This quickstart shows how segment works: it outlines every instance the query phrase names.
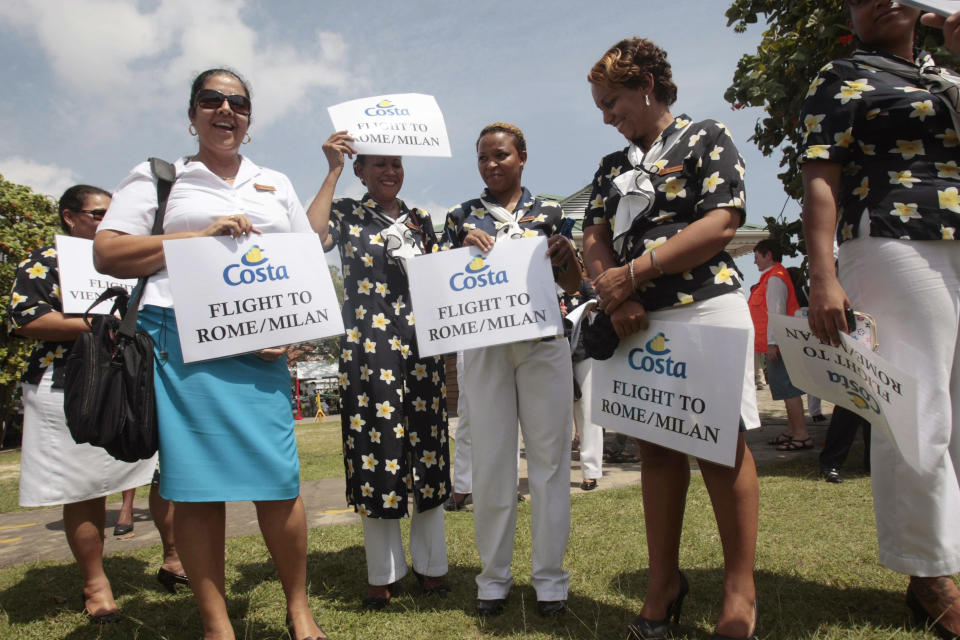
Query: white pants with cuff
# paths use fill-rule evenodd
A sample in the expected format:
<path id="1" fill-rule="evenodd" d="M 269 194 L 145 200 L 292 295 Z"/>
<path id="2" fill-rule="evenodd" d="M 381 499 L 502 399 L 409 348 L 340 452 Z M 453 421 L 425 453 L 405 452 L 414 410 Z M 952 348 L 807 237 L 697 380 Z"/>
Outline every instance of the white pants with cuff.
<path id="1" fill-rule="evenodd" d="M 365 552 L 368 576 L 368 584 L 376 586 L 389 585 L 403 578 L 408 571 L 402 542 L 400 520 L 362 517 Z M 436 507 L 424 512 L 418 512 L 412 506 L 410 524 L 409 547 L 414 571 L 424 576 L 435 577 L 446 575 L 448 568 L 443 508 Z"/>
<path id="2" fill-rule="evenodd" d="M 573 364 L 574 376 L 581 390 L 581 399 L 574 402 L 574 422 L 577 432 L 580 436 L 580 451 L 581 475 L 583 480 L 602 478 L 603 434 L 603 429 L 591 421 L 591 411 L 592 359 L 586 359 Z"/>
<path id="3" fill-rule="evenodd" d="M 919 413 L 917 423 L 923 471 L 918 472 L 909 466 L 884 434 L 874 429 L 871 450 L 872 484 L 881 564 L 907 575 L 926 577 L 954 574 L 960 571 L 960 378 L 958 329 L 960 325 L 960 246 L 954 241 L 909 241 L 868 237 L 861 225 L 861 237 L 841 244 L 839 251 L 839 279 L 855 309 L 872 315 L 877 323 L 879 354 L 907 372 L 917 376 Z"/>
<path id="4" fill-rule="evenodd" d="M 472 460 L 475 537 L 483 569 L 476 579 L 479 599 L 498 599 L 507 597 L 513 578 L 511 570 L 517 514 L 517 472 L 513 461 L 517 455 L 518 439 L 516 429 L 519 421 L 526 449 L 532 523 L 532 583 L 539 601 L 566 600 L 570 574 L 562 566 L 568 541 L 570 524 L 570 456 L 573 395 L 569 343 L 561 339 L 541 342 L 523 342 L 470 350 L 465 353 L 464 383 L 471 398 L 472 420 Z"/>

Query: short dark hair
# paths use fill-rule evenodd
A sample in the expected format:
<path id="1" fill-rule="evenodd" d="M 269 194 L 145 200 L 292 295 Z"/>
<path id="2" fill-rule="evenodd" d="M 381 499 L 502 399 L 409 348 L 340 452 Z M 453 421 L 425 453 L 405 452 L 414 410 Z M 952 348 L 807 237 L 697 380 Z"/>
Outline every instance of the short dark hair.
<path id="1" fill-rule="evenodd" d="M 622 86 L 632 90 L 642 85 L 644 74 L 649 73 L 653 76 L 653 92 L 656 99 L 667 106 L 671 105 L 677 100 L 677 87 L 672 78 L 671 66 L 667 59 L 667 52 L 648 39 L 636 37 L 622 40 L 611 47 L 592 68 L 588 75 L 588 81 L 593 84 L 612 86 Z"/>
<path id="2" fill-rule="evenodd" d="M 65 210 L 78 211 L 82 210 L 84 206 L 84 202 L 88 196 L 95 195 L 103 195 L 112 199 L 112 194 L 105 190 L 94 186 L 83 184 L 78 184 L 67 189 L 59 199 L 58 210 L 62 229 L 69 234 L 70 228 L 66 223 L 63 213 Z"/>
<path id="3" fill-rule="evenodd" d="M 226 75 L 231 76 L 237 80 L 241 85 L 247 97 L 252 98 L 250 90 L 245 80 L 236 72 L 232 70 L 224 68 L 213 68 L 201 72 L 194 80 L 191 86 L 190 96 L 188 110 L 188 114 L 192 117 L 196 111 L 196 101 L 198 93 L 202 89 L 209 78 L 219 75 Z"/>
<path id="4" fill-rule="evenodd" d="M 512 124 L 504 122 L 494 122 L 484 127 L 481 131 L 477 139 L 475 146 L 478 150 L 480 140 L 487 134 L 501 132 L 509 135 L 513 137 L 516 149 L 521 153 L 526 151 L 526 144 L 524 134 L 520 128 Z"/>
<path id="5" fill-rule="evenodd" d="M 754 250 L 765 254 L 769 253 L 774 261 L 775 262 L 782 262 L 782 250 L 780 246 L 771 239 L 767 238 L 760 241 L 755 245 Z"/>

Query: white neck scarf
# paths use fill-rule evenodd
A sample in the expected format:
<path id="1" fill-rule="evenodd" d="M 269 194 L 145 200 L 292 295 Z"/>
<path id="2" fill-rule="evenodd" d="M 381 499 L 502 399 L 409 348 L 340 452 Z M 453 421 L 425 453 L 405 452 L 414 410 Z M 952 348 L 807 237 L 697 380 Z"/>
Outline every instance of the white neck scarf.
<path id="1" fill-rule="evenodd" d="M 495 243 L 505 238 L 515 238 L 522 237 L 523 231 L 519 225 L 519 221 L 530 207 L 524 205 L 528 195 L 525 189 L 521 195 L 521 202 L 516 211 L 512 213 L 502 206 L 489 201 L 481 197 L 481 202 L 484 207 L 497 222 L 501 223 L 496 232 Z"/>
<path id="2" fill-rule="evenodd" d="M 613 183 L 621 196 L 615 216 L 613 228 L 614 232 L 613 246 L 616 253 L 622 256 L 624 240 L 635 220 L 649 212 L 655 200 L 655 193 L 650 174 L 657 174 L 663 167 L 658 163 L 675 145 L 692 122 L 687 120 L 683 126 L 679 126 L 666 138 L 659 136 L 646 153 L 632 142 L 627 152 L 628 161 L 634 167 L 613 179 Z"/>
<path id="3" fill-rule="evenodd" d="M 371 208 L 374 215 L 389 224 L 380 233 L 388 257 L 396 262 L 406 274 L 406 260 L 423 254 L 423 249 L 417 238 L 416 231 L 407 226 L 407 222 L 412 220 L 412 216 L 401 203 L 401 214 L 394 220 L 389 216 L 373 207 Z"/>

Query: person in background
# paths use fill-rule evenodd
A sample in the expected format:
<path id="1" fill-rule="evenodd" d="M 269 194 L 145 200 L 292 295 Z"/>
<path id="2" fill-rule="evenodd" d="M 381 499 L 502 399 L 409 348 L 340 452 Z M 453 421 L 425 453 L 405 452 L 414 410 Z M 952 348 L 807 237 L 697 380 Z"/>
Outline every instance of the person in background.
<path id="1" fill-rule="evenodd" d="M 62 505 L 66 538 L 83 577 L 81 610 L 95 624 L 119 622 L 122 618 L 102 563 L 107 495 L 120 491 L 126 492 L 151 482 L 157 458 L 131 463 L 118 461 L 101 448 L 75 442 L 66 424 L 63 401 L 66 359 L 75 339 L 90 329 L 82 317 L 63 314 L 62 309 L 57 252 L 53 245 L 36 249 L 18 267 L 8 309 L 9 331 L 37 341 L 23 375 L 24 426 L 21 453 L 19 504 L 26 507 Z M 58 204 L 62 230 L 69 235 L 92 240 L 111 200 L 110 192 L 88 185 L 75 185 L 65 191 Z M 170 506 L 151 487 L 151 503 L 165 556 L 156 578 L 171 590 L 175 584 L 188 582 L 175 549 L 172 525 L 165 515 Z"/>
<path id="2" fill-rule="evenodd" d="M 342 311 L 346 334 L 342 337 L 340 365 L 341 415 L 347 502 L 362 516 L 368 587 L 363 606 L 368 609 L 385 608 L 408 570 L 401 535 L 400 520 L 408 515 L 408 504 L 412 496 L 409 546 L 415 577 L 425 594 L 443 596 L 450 590 L 445 578 L 448 568 L 443 504 L 450 491 L 445 372 L 442 356 L 419 357 L 404 260 L 432 251 L 437 242 L 428 212 L 410 207 L 398 197 L 405 177 L 401 157 L 357 155 L 350 143 L 354 140 L 343 131 L 332 134 L 322 147 L 330 169 L 308 211 L 320 221 L 319 236 L 326 250 L 338 245 L 343 266 L 345 296 Z M 347 156 L 354 157 L 353 171 L 367 190 L 362 199 L 332 198 Z"/>
<path id="3" fill-rule="evenodd" d="M 225 501 L 254 501 L 258 522 L 284 591 L 288 632 L 294 640 L 327 638 L 311 614 L 306 585 L 306 514 L 300 494 L 300 469 L 291 407 L 290 378 L 283 347 L 187 364 L 183 360 L 163 246 L 165 240 L 221 236 L 237 237 L 267 233 L 315 233 L 287 176 L 257 165 L 238 151 L 248 139 L 253 107 L 248 87 L 236 72 L 225 69 L 208 69 L 192 82 L 188 104 L 189 131 L 197 137 L 198 151 L 175 161 L 176 179 L 171 190 L 161 234 L 150 235 L 157 210 L 157 181 L 147 162 L 137 165 L 121 184 L 94 240 L 94 258 L 98 271 L 118 277 L 147 277 L 137 324 L 153 338 L 155 353 L 154 381 L 158 416 L 161 494 L 176 504 L 174 523 L 177 542 L 200 611 L 204 640 L 232 640 L 235 636 L 225 596 Z"/>
<path id="4" fill-rule="evenodd" d="M 774 334 L 769 322 L 770 314 L 793 316 L 799 307 L 791 276 L 781 263 L 781 250 L 774 241 L 765 238 L 754 247 L 754 261 L 760 271 L 760 280 L 752 290 L 748 302 L 755 329 L 754 351 L 764 355 L 767 379 L 773 400 L 784 400 L 787 417 L 787 430 L 767 442 L 779 451 L 792 452 L 811 448 L 815 445 L 807 429 L 802 396 L 804 392 L 792 385 L 778 347 L 774 341 Z"/>
<path id="5" fill-rule="evenodd" d="M 846 309 L 872 315 L 881 338 L 876 353 L 922 381 L 917 386 L 919 414 L 915 423 L 897 426 L 915 431 L 920 444 L 920 469 L 911 468 L 890 439 L 877 429 L 871 440 L 872 485 L 881 564 L 910 577 L 905 598 L 916 624 L 945 639 L 960 636 L 960 591 L 951 575 L 960 571 L 960 378 L 958 371 L 960 308 L 960 202 L 957 167 L 960 75 L 937 65 L 929 54 L 917 47 L 915 28 L 922 10 L 887 0 L 847 0 L 846 5 L 859 48 L 849 58 L 834 60 L 823 67 L 813 81 L 802 108 L 803 142 L 799 150 L 804 188 L 803 221 L 810 267 L 810 329 L 818 339 L 839 345 L 841 332 L 847 332 Z M 960 13 L 946 19 L 924 15 L 924 23 L 942 26 L 946 46 L 960 55 Z M 837 271 L 834 266 L 834 236 L 839 244 Z"/>
<path id="6" fill-rule="evenodd" d="M 518 420 L 526 450 L 531 502 L 533 562 L 531 580 L 536 592 L 538 612 L 547 617 L 565 612 L 570 574 L 562 568 L 570 529 L 570 455 L 573 394 L 569 345 L 566 340 L 551 338 L 471 349 L 464 354 L 464 384 L 473 412 L 483 408 L 483 424 L 472 414 L 471 436 L 475 537 L 483 571 L 476 578 L 478 588 L 477 611 L 482 617 L 502 613 L 513 581 L 511 570 L 517 513 L 516 486 L 517 427 Z M 498 121 L 481 129 L 476 145 L 478 170 L 486 186 L 480 197 L 464 202 L 448 211 L 442 242 L 444 248 L 474 246 L 487 254 L 498 241 L 507 242 L 516 237 L 546 236 L 555 279 L 568 293 L 578 289 L 582 273 L 571 242 L 560 234 L 563 212 L 558 204 L 533 197 L 520 181 L 527 156 L 525 137 L 519 127 Z"/>
<path id="7" fill-rule="evenodd" d="M 676 117 L 669 111 L 678 94 L 666 52 L 648 39 L 630 38 L 619 42 L 607 51 L 588 73 L 593 99 L 605 123 L 617 129 L 630 145 L 603 158 L 594 177 L 592 195 L 584 217 L 584 257 L 602 312 L 608 316 L 617 337 L 621 340 L 646 329 L 651 319 L 736 328 L 752 335 L 753 328 L 738 272 L 725 248 L 745 219 L 744 165 L 727 127 L 713 119 L 696 122 L 685 115 Z M 687 455 L 643 441 L 642 488 L 649 560 L 649 579 L 643 607 L 629 629 L 632 639 L 665 639 L 678 619 L 690 585 L 679 567 L 681 533 L 691 470 Z M 758 481 L 753 457 L 740 432 L 732 468 L 702 460 L 698 463 L 712 503 L 724 556 L 723 602 L 713 639 L 753 638 L 757 622 L 754 570 L 759 508 Z M 725 390 L 741 397 L 739 430 L 759 427 L 751 348 L 743 353 L 742 386 L 727 384 Z"/>

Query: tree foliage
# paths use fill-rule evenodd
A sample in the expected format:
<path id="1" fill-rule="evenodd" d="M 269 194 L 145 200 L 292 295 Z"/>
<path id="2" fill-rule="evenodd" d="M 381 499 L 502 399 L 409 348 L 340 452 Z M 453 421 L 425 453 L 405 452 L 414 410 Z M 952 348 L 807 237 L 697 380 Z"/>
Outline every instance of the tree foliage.
<path id="1" fill-rule="evenodd" d="M 293 367 L 299 362 L 320 361 L 332 362 L 337 360 L 340 354 L 339 335 L 326 338 L 297 344 L 290 347 L 287 352 L 287 358 L 288 366 Z M 336 267 L 328 267 L 337 297 L 341 307 L 344 299 L 344 278 Z M 333 311 L 339 314 L 339 308 Z"/>
<path id="2" fill-rule="evenodd" d="M 744 55 L 738 63 L 732 85 L 726 90 L 724 98 L 736 109 L 749 106 L 765 108 L 766 116 L 757 121 L 752 140 L 764 155 L 772 155 L 778 150 L 782 151 L 780 165 L 784 170 L 778 175 L 788 195 L 800 200 L 802 189 L 797 152 L 801 137 L 798 121 L 801 105 L 810 83 L 821 67 L 832 59 L 844 57 L 852 53 L 856 43 L 841 0 L 734 0 L 726 14 L 729 26 L 741 34 L 751 25 L 763 20 L 767 26 L 755 53 Z M 941 31 L 918 26 L 917 42 L 925 49 L 931 52 L 939 63 L 956 68 L 957 59 L 943 49 Z"/>
<path id="3" fill-rule="evenodd" d="M 34 249 L 52 244 L 55 236 L 60 230 L 59 218 L 55 203 L 47 197 L 33 192 L 29 187 L 9 182 L 0 175 L 0 318 L 3 322 L 3 329 L 0 333 L 0 415 L 6 415 L 11 409 L 17 385 L 33 345 L 32 341 L 13 336 L 8 333 L 9 323 L 7 311 L 10 299 L 10 291 L 14 281 L 17 267 Z"/>

